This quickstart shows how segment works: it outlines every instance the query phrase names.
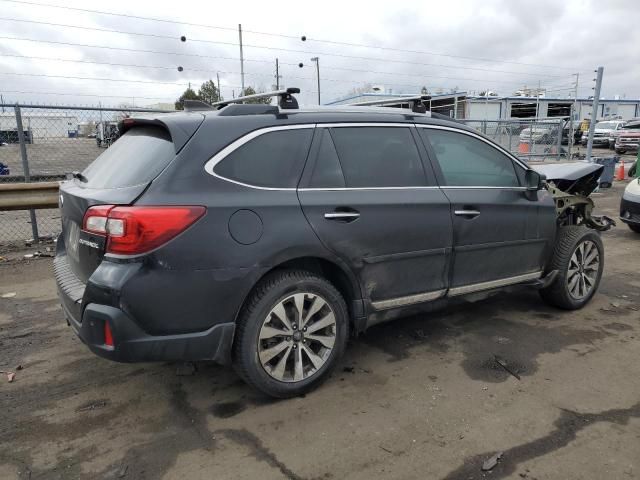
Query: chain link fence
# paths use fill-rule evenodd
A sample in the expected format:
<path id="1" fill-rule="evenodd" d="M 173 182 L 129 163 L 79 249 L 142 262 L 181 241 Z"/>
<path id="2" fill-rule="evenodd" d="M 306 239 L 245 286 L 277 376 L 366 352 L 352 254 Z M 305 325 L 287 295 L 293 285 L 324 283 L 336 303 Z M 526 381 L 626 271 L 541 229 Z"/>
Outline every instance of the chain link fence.
<path id="1" fill-rule="evenodd" d="M 67 106 L 13 105 L 0 104 L 0 183 L 56 181 L 64 180 L 71 172 L 83 170 L 118 138 L 117 122 L 125 118 L 149 112 L 163 112 L 159 110 L 131 108 L 92 108 Z M 23 245 L 36 237 L 40 239 L 53 238 L 60 230 L 60 217 L 57 209 L 0 211 L 0 251 Z"/>
<path id="2" fill-rule="evenodd" d="M 460 119 L 459 121 L 487 136 L 516 156 L 528 162 L 534 162 L 555 161 L 570 158 L 570 149 L 575 140 L 570 123 L 564 119 L 525 119 L 491 120 Z"/>

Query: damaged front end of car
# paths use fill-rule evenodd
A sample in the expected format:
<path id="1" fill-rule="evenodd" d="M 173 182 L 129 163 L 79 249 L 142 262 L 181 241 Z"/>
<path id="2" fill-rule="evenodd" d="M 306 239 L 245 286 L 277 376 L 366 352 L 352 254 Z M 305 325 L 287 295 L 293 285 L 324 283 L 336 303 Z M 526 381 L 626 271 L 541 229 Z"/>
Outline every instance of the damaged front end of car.
<path id="1" fill-rule="evenodd" d="M 532 168 L 546 177 L 546 187 L 554 199 L 556 206 L 556 211 L 559 225 L 583 225 L 598 231 L 605 231 L 616 225 L 615 221 L 606 215 L 599 216 L 593 215 L 594 203 L 590 196 L 593 191 L 599 186 L 599 179 L 604 169 L 603 165 L 582 162 L 538 165 Z"/>

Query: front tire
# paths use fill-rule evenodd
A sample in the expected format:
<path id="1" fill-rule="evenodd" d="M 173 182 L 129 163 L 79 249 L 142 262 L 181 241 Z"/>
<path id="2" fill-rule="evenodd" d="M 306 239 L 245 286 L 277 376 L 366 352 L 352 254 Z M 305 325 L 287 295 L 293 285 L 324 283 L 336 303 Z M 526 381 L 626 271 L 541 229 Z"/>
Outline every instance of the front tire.
<path id="1" fill-rule="evenodd" d="M 245 304 L 238 319 L 233 350 L 233 360 L 236 371 L 250 385 L 268 395 L 279 398 L 287 398 L 307 393 L 321 384 L 333 369 L 346 348 L 348 333 L 348 311 L 343 297 L 331 283 L 311 272 L 295 270 L 284 270 L 272 273 L 259 282 Z"/>
<path id="2" fill-rule="evenodd" d="M 634 232 L 636 233 L 640 233 L 640 224 L 628 224 L 629 228 Z"/>
<path id="3" fill-rule="evenodd" d="M 571 310 L 579 309 L 588 303 L 598 289 L 604 266 L 604 251 L 602 242 L 598 233 L 583 226 L 560 227 L 552 260 L 547 270 L 549 271 L 558 270 L 558 274 L 552 284 L 540 290 L 541 297 L 549 304 L 562 309 Z"/>

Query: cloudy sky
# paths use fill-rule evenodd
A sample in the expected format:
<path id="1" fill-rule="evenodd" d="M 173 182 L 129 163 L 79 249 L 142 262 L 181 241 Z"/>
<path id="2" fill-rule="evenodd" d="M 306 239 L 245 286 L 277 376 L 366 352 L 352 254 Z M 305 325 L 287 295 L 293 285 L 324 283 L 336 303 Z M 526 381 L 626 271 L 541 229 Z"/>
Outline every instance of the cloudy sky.
<path id="1" fill-rule="evenodd" d="M 237 96 L 241 85 L 237 25 L 241 22 L 244 30 L 245 84 L 268 90 L 275 82 L 275 58 L 280 58 L 281 85 L 301 87 L 303 103 L 316 102 L 315 66 L 309 58 L 319 56 L 322 103 L 340 98 L 368 85 L 380 85 L 397 93 L 415 93 L 424 85 L 431 91 L 450 90 L 477 92 L 488 89 L 507 96 L 523 86 L 547 88 L 547 96 L 567 97 L 573 90 L 579 72 L 578 96 L 591 96 L 595 67 L 604 66 L 603 97 L 640 98 L 640 7 L 636 0 L 548 0 L 526 1 L 504 0 L 428 2 L 423 0 L 390 2 L 303 1 L 282 3 L 277 8 L 260 1 L 231 2 L 186 0 L 174 2 L 112 0 L 105 2 L 47 0 L 17 1 L 0 0 L 0 93 L 6 101 L 116 105 L 126 102 L 141 106 L 174 101 L 189 83 L 195 87 L 219 74 L 223 97 Z"/>

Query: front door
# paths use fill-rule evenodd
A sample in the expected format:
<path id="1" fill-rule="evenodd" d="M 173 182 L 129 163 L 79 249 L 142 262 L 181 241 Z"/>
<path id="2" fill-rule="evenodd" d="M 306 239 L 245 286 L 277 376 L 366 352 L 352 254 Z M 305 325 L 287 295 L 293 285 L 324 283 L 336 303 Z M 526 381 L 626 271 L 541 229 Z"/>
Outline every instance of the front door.
<path id="1" fill-rule="evenodd" d="M 527 280 L 539 277 L 545 263 L 554 232 L 553 228 L 546 227 L 555 225 L 555 207 L 547 192 L 541 193 L 539 198 L 529 199 L 522 184 L 525 169 L 487 141 L 473 134 L 438 128 L 419 128 L 420 135 L 429 149 L 438 178 L 444 192 L 451 203 L 451 216 L 453 224 L 453 257 L 451 275 L 450 295 L 463 294 Z"/>
<path id="2" fill-rule="evenodd" d="M 299 193 L 302 208 L 313 229 L 326 247 L 350 266 L 357 274 L 367 298 L 371 300 L 374 309 L 381 310 L 432 300 L 446 294 L 448 262 L 452 238 L 452 231 L 449 202 L 441 190 L 437 187 L 429 165 L 426 172 L 415 139 L 415 130 L 411 125 L 341 124 L 325 127 L 319 124 Z"/>

